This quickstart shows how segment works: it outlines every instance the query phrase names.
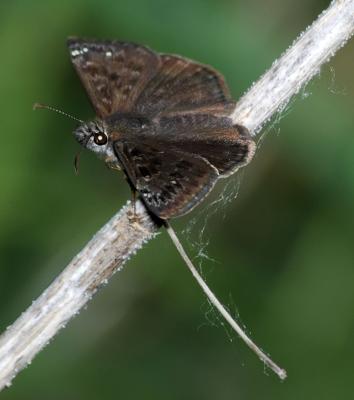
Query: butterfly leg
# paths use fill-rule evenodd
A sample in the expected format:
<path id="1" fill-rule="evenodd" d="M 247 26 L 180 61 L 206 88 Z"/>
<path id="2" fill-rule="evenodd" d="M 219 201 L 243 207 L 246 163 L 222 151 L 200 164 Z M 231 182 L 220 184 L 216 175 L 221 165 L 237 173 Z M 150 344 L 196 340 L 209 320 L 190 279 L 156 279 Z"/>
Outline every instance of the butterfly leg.
<path id="1" fill-rule="evenodd" d="M 130 184 L 131 192 L 131 199 L 133 211 L 134 212 L 130 213 L 129 218 L 130 222 L 134 224 L 135 223 L 139 222 L 139 218 L 136 211 L 137 192 L 137 191 L 130 182 L 128 179 L 128 183 Z"/>
<path id="2" fill-rule="evenodd" d="M 131 188 L 132 201 L 133 209 L 133 215 L 135 219 L 137 217 L 136 212 L 136 192 L 135 188 Z"/>

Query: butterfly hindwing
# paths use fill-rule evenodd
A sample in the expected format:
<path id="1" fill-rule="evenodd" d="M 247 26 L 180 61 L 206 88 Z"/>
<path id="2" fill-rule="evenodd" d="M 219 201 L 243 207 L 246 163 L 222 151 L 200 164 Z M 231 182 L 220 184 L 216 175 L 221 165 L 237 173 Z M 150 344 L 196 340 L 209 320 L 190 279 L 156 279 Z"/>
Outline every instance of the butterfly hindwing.
<path id="1" fill-rule="evenodd" d="M 219 105 L 206 107 L 189 111 L 183 111 L 162 113 L 158 118 L 155 118 L 156 127 L 156 137 L 171 146 L 182 151 L 199 155 L 205 159 L 217 169 L 221 177 L 227 176 L 234 172 L 239 168 L 247 164 L 253 156 L 255 149 L 255 144 L 250 135 L 247 129 L 241 126 L 235 125 L 227 113 L 228 108 L 234 107 L 234 103 L 229 103 L 230 107 L 227 105 L 220 107 Z"/>
<path id="2" fill-rule="evenodd" d="M 148 81 L 155 75 L 160 63 L 158 55 L 146 47 L 127 42 L 111 41 L 86 41 L 82 39 L 70 38 L 68 42 L 72 62 L 84 86 L 92 104 L 97 114 L 100 118 L 104 118 L 116 112 L 131 112 L 138 97 L 144 89 Z"/>
<path id="3" fill-rule="evenodd" d="M 213 187 L 218 177 L 218 171 L 202 157 L 184 152 L 170 147 L 166 148 L 157 143 L 140 142 L 115 142 L 115 151 L 131 183 L 140 194 L 144 202 L 151 212 L 163 219 L 167 219 L 185 214 L 201 201 Z"/>

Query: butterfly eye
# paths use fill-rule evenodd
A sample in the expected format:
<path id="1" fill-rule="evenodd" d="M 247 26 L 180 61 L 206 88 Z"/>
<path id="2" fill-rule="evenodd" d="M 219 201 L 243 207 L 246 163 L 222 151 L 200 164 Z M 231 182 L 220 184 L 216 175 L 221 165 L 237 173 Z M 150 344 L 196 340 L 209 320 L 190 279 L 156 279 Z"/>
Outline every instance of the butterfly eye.
<path id="1" fill-rule="evenodd" d="M 103 145 L 107 143 L 107 136 L 103 133 L 98 133 L 94 135 L 94 141 L 96 145 Z"/>

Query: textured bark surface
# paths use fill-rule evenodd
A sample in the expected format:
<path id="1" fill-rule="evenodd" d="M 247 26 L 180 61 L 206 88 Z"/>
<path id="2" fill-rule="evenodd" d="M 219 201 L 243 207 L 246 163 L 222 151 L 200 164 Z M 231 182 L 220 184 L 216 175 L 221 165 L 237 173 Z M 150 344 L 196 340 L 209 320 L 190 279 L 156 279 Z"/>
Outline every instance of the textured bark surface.
<path id="1" fill-rule="evenodd" d="M 291 98 L 315 75 L 319 73 L 321 66 L 325 63 L 350 39 L 354 31 L 354 0 L 338 0 L 332 2 L 329 8 L 321 14 L 315 22 L 304 32 L 299 37 L 279 59 L 275 61 L 270 69 L 257 81 L 239 101 L 232 115 L 235 122 L 248 128 L 252 135 L 256 135 L 270 118 L 279 111 L 282 111 Z"/>
<path id="2" fill-rule="evenodd" d="M 56 334 L 90 300 L 99 287 L 105 284 L 114 273 L 122 268 L 125 262 L 141 248 L 143 244 L 154 236 L 158 228 L 146 212 L 144 206 L 138 201 L 136 207 L 137 220 L 133 220 L 133 209 L 129 203 L 118 212 L 90 241 L 80 253 L 79 252 L 65 269 L 42 294 L 6 331 L 0 338 L 0 389 L 8 386 L 19 371 L 28 365 L 34 357 Z"/>

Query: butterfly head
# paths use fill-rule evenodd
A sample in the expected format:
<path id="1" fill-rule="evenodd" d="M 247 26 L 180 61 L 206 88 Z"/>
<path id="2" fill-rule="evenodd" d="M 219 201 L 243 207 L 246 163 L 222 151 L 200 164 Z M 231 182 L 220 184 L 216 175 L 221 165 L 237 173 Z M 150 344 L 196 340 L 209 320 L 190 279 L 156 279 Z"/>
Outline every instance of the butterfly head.
<path id="1" fill-rule="evenodd" d="M 73 133 L 77 141 L 84 147 L 92 151 L 101 158 L 105 162 L 108 167 L 113 169 L 120 170 L 120 166 L 116 156 L 115 156 L 110 138 L 106 124 L 101 120 L 93 120 L 95 121 L 85 122 L 78 126 Z"/>
<path id="2" fill-rule="evenodd" d="M 105 156 L 107 150 L 110 145 L 107 130 L 103 122 L 99 120 L 92 121 L 83 123 L 75 129 L 74 134 L 77 141 L 83 146 L 96 153 L 101 156 Z"/>

